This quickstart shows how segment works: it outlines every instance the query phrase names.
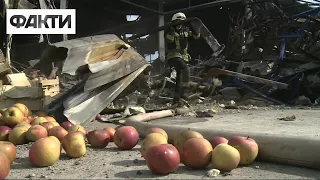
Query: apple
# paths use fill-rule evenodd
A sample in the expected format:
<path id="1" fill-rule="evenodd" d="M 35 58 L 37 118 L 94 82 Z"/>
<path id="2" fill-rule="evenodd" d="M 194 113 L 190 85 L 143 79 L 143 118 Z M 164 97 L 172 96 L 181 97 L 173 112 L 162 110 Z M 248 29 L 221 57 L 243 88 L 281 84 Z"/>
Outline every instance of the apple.
<path id="1" fill-rule="evenodd" d="M 8 137 L 8 141 L 12 142 L 15 145 L 21 145 L 26 143 L 26 132 L 28 131 L 29 127 L 23 126 L 19 126 L 21 127 L 16 127 L 11 130 Z"/>
<path id="2" fill-rule="evenodd" d="M 40 125 L 45 122 L 48 122 L 46 118 L 44 117 L 38 117 L 34 119 L 31 124 L 32 126 L 36 125 Z"/>
<path id="3" fill-rule="evenodd" d="M 62 140 L 68 133 L 65 129 L 60 126 L 57 126 L 52 128 L 48 131 L 48 135 L 50 136 L 54 136 L 57 137 L 61 142 Z"/>
<path id="4" fill-rule="evenodd" d="M 30 117 L 25 117 L 24 116 L 23 121 L 29 124 L 31 123 L 33 119 L 28 118 Z"/>
<path id="5" fill-rule="evenodd" d="M 203 138 L 191 138 L 184 143 L 182 151 L 181 157 L 183 160 L 183 164 L 187 167 L 195 169 L 201 169 L 205 168 L 210 164 L 212 157 L 212 147 L 209 141 Z"/>
<path id="6" fill-rule="evenodd" d="M 33 143 L 29 150 L 29 161 L 33 166 L 38 167 L 47 167 L 52 165 L 56 163 L 60 156 L 61 152 L 61 144 L 59 140 L 55 137 L 53 136 L 48 136 L 50 137 L 45 137 L 38 140 Z"/>
<path id="7" fill-rule="evenodd" d="M 11 130 L 11 128 L 6 126 L 0 126 L 0 141 L 7 141 L 8 139 L 9 133 Z"/>
<path id="8" fill-rule="evenodd" d="M 51 123 L 55 126 L 53 127 L 60 126 L 60 124 L 59 123 L 55 121 L 51 121 Z"/>
<path id="9" fill-rule="evenodd" d="M 42 111 L 38 111 L 34 114 L 39 117 L 44 117 L 48 116 L 46 112 Z"/>
<path id="10" fill-rule="evenodd" d="M 2 126 L 6 125 L 3 117 L 2 113 L 0 113 L 0 126 Z"/>
<path id="11" fill-rule="evenodd" d="M 110 127 L 107 127 L 103 129 L 105 131 L 109 133 L 110 138 L 110 142 L 113 142 L 114 138 L 114 135 L 116 130 L 114 128 Z"/>
<path id="12" fill-rule="evenodd" d="M 1 161 L 0 170 L 0 179 L 4 179 L 9 175 L 10 169 L 11 164 L 9 158 L 4 153 L 0 151 L 0 163 Z"/>
<path id="13" fill-rule="evenodd" d="M 223 143 L 226 144 L 228 143 L 228 139 L 227 139 L 223 137 L 217 136 L 209 140 L 210 144 L 211 143 L 213 149 L 219 144 Z"/>
<path id="14" fill-rule="evenodd" d="M 68 131 L 73 125 L 70 121 L 66 121 L 62 123 L 61 124 L 61 125 L 64 129 Z"/>
<path id="15" fill-rule="evenodd" d="M 161 175 L 165 175 L 170 173 L 176 170 L 178 167 L 180 163 L 180 158 L 178 150 L 172 145 L 170 144 L 159 144 L 161 145 L 156 145 L 149 148 L 146 155 L 146 162 L 148 167 L 153 174 Z"/>
<path id="16" fill-rule="evenodd" d="M 0 141 L 0 152 L 3 152 L 8 158 L 11 164 L 12 164 L 12 163 L 16 157 L 16 148 L 14 144 L 10 142 L 6 141 Z"/>
<path id="17" fill-rule="evenodd" d="M 26 138 L 29 142 L 33 142 L 37 141 L 37 140 L 48 136 L 48 132 L 47 132 L 46 128 L 40 125 L 35 125 L 28 129 L 28 131 L 26 133 Z"/>
<path id="18" fill-rule="evenodd" d="M 159 133 L 166 137 L 167 141 L 168 139 L 168 135 L 167 134 L 163 129 L 159 128 L 151 128 L 147 130 L 146 135 L 150 134 L 151 133 Z"/>
<path id="19" fill-rule="evenodd" d="M 56 119 L 54 117 L 50 116 L 46 116 L 45 118 L 46 118 L 48 122 L 56 122 Z"/>
<path id="20" fill-rule="evenodd" d="M 84 137 L 87 135 L 87 131 L 86 130 L 83 126 L 79 125 L 72 125 L 72 127 L 67 131 L 70 132 L 79 131 L 83 133 Z"/>
<path id="21" fill-rule="evenodd" d="M 230 139 L 228 144 L 232 146 L 238 150 L 240 154 L 240 165 L 248 165 L 252 163 L 257 157 L 258 153 L 258 145 L 255 140 L 249 137 L 235 136 Z"/>
<path id="22" fill-rule="evenodd" d="M 110 141 L 110 137 L 109 133 L 103 130 L 93 130 L 88 133 L 87 136 L 88 141 L 92 148 L 105 148 L 108 144 Z"/>
<path id="23" fill-rule="evenodd" d="M 161 134 L 159 133 L 151 133 L 147 135 L 144 139 L 141 146 L 141 150 L 140 151 L 143 158 L 146 158 L 146 154 L 149 148 L 155 145 L 163 144 L 167 144 L 168 142 L 167 143 L 167 138 Z"/>
<path id="24" fill-rule="evenodd" d="M 53 128 L 54 127 L 56 127 L 51 123 L 53 122 L 45 122 L 40 125 L 43 126 L 47 131 L 48 133 L 49 131 L 49 130 Z"/>
<path id="25" fill-rule="evenodd" d="M 16 127 L 24 126 L 25 127 L 29 128 L 32 126 L 30 124 L 24 121 L 20 123 L 15 126 Z"/>
<path id="26" fill-rule="evenodd" d="M 129 150 L 136 146 L 139 140 L 139 134 L 135 128 L 131 126 L 123 126 L 117 129 L 114 135 L 114 142 L 119 149 L 124 150 Z"/>
<path id="27" fill-rule="evenodd" d="M 73 132 L 69 132 L 62 140 L 62 145 L 68 157 L 73 158 L 79 158 L 85 155 L 86 151 L 86 148 L 85 139 L 82 132 L 78 131 L 71 131 Z"/>
<path id="28" fill-rule="evenodd" d="M 96 115 L 95 120 L 101 120 L 101 115 L 99 114 L 97 114 L 97 117 Z"/>
<path id="29" fill-rule="evenodd" d="M 11 107 L 9 108 L 5 111 L 3 117 L 4 115 L 4 120 L 6 124 L 13 127 L 23 121 L 24 117 L 24 115 L 20 109 L 16 107 Z"/>
<path id="30" fill-rule="evenodd" d="M 24 117 L 27 117 L 29 114 L 29 109 L 27 108 L 28 107 L 21 103 L 17 103 L 12 106 L 15 107 L 21 110 L 21 111 L 24 115 Z"/>
<path id="31" fill-rule="evenodd" d="M 229 172 L 236 168 L 239 164 L 240 160 L 240 154 L 238 150 L 231 146 L 223 143 L 218 145 L 213 149 L 212 154 L 212 163 L 214 168 L 220 170 L 220 171 Z"/>
<path id="32" fill-rule="evenodd" d="M 192 138 L 203 138 L 203 136 L 198 132 L 190 130 L 186 130 L 181 132 L 174 138 L 174 142 L 173 143 L 174 145 L 177 149 L 179 151 L 180 155 L 181 156 L 184 143 L 188 140 Z M 183 159 L 184 158 L 180 157 L 180 160 L 183 161 Z"/>

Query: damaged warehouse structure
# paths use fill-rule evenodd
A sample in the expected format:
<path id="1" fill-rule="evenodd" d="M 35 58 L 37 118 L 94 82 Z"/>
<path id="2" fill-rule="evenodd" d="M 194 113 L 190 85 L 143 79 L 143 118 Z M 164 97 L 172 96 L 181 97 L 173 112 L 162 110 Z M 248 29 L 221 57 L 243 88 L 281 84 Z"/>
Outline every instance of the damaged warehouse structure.
<path id="1" fill-rule="evenodd" d="M 236 179 L 265 178 L 320 178 L 319 130 L 320 102 L 320 0 L 106 0 L 4 0 L 1 4 L 3 10 L 1 14 L 0 89 L 0 179 L 11 178 L 42 178 L 46 179 L 73 178 L 137 178 L 198 179 L 229 176 Z M 62 22 L 50 29 L 60 34 L 18 34 L 5 28 L 13 24 L 5 21 L 16 16 L 7 9 L 33 9 L 19 12 L 38 13 L 38 28 L 45 20 L 40 19 L 45 13 L 77 12 L 67 17 L 76 27 L 75 35 L 60 31 Z M 30 33 L 41 32 L 28 29 Z"/>
<path id="2" fill-rule="evenodd" d="M 217 1 L 178 1 L 150 0 L 143 3 L 132 1 L 123 0 L 115 2 L 97 2 L 89 4 L 83 0 L 69 0 L 67 4 L 59 1 L 35 1 L 22 0 L 10 2 L 9 6 L 24 9 L 32 8 L 51 9 L 64 6 L 77 9 L 77 34 L 65 36 L 63 41 L 62 36 L 52 35 L 42 35 L 35 37 L 14 35 L 11 41 L 1 48 L 6 57 L 11 57 L 10 62 L 11 70 L 19 72 L 24 72 L 29 76 L 38 69 L 48 79 L 59 76 L 61 86 L 67 91 L 45 109 L 53 113 L 63 105 L 67 109 L 82 104 L 87 107 L 90 99 L 106 91 L 110 99 L 103 101 L 97 101 L 99 108 L 93 107 L 92 112 L 84 121 L 91 119 L 113 101 L 131 93 L 129 86 L 132 81 L 139 84 L 140 89 L 144 89 L 148 98 L 161 99 L 170 99 L 172 92 L 163 89 L 173 88 L 174 70 L 167 67 L 164 62 L 165 50 L 163 35 L 163 30 L 173 13 L 181 11 L 185 12 L 188 17 L 197 17 L 204 24 L 198 23 L 203 39 L 199 42 L 191 42 L 189 48 L 190 54 L 198 63 L 190 66 L 192 75 L 190 85 L 190 98 L 215 100 L 228 99 L 240 103 L 255 96 L 264 98 L 267 104 L 304 105 L 315 105 L 320 103 L 319 95 L 320 81 L 320 51 L 319 4 L 317 0 L 313 2 L 281 0 L 277 1 L 245 0 L 231 1 L 227 0 Z M 66 109 L 65 114 L 69 120 L 76 110 L 70 110 L 69 115 Z M 144 82 L 133 81 L 141 72 L 144 77 L 138 79 Z M 104 14 L 97 15 L 89 10 L 101 13 L 103 7 Z M 7 36 L 2 33 L 2 40 L 6 43 Z M 66 100 L 72 104 L 63 103 L 66 98 L 76 98 Z M 130 8 L 130 14 L 123 9 Z M 152 88 L 157 93 L 149 93 Z M 129 20 L 133 15 L 137 19 Z M 28 41 L 32 43 L 28 44 L 20 43 Z M 151 78 L 147 72 L 151 70 Z M 106 16 L 113 16 L 109 20 Z M 130 76 L 134 79 L 126 80 Z M 151 65 L 151 69 L 146 67 Z"/>

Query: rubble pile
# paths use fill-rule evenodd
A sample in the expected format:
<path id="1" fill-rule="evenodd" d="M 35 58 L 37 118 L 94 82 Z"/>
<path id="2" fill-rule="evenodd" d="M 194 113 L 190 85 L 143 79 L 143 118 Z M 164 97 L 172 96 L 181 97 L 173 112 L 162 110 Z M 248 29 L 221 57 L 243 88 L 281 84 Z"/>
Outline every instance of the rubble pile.
<path id="1" fill-rule="evenodd" d="M 248 5 L 248 12 L 242 17 L 237 14 L 232 19 L 229 41 L 224 52 L 218 56 L 205 59 L 195 59 L 199 63 L 190 66 L 192 74 L 190 85 L 190 90 L 191 96 L 196 97 L 195 94 L 200 93 L 200 97 L 218 100 L 233 100 L 239 103 L 252 104 L 254 100 L 258 98 L 260 102 L 265 101 L 260 105 L 267 105 L 271 104 L 280 105 L 318 105 L 320 101 L 320 56 L 320 26 L 319 21 L 320 13 L 320 7 L 312 8 L 306 4 L 298 4 L 292 7 L 283 7 L 272 2 L 260 1 L 251 1 Z M 168 97 L 172 97 L 172 91 L 167 92 L 168 88 L 174 87 L 174 71 L 166 67 L 165 79 L 161 73 L 153 76 L 152 88 L 158 90 L 157 98 L 164 96 Z M 153 62 L 153 64 L 161 64 L 158 62 Z"/>

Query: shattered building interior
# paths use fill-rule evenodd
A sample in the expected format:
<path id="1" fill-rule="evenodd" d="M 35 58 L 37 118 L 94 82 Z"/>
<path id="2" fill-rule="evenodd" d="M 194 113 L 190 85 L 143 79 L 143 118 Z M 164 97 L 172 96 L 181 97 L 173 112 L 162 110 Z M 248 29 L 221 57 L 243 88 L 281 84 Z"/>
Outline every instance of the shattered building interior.
<path id="1" fill-rule="evenodd" d="M 234 87 L 241 96 L 240 100 L 253 95 L 257 95 L 277 104 L 296 104 L 297 100 L 303 97 L 308 100 L 302 102 L 303 105 L 320 104 L 320 78 L 320 13 L 319 0 L 308 1 L 304 0 L 219 0 L 215 1 L 209 0 L 149 0 L 145 1 L 129 0 L 111 0 L 107 1 L 99 0 L 92 1 L 84 0 L 68 0 L 66 6 L 76 9 L 77 31 L 76 35 L 68 35 L 68 40 L 102 34 L 114 34 L 123 39 L 129 38 L 140 33 L 146 34 L 132 40 L 128 43 L 138 51 L 152 65 L 152 74 L 162 74 L 165 70 L 163 61 L 164 55 L 164 49 L 163 31 L 154 30 L 170 21 L 172 14 L 181 11 L 189 17 L 198 17 L 217 40 L 226 47 L 223 52 L 216 57 L 212 57 L 212 50 L 204 39 L 190 41 L 189 52 L 192 58 L 197 60 L 198 64 L 191 66 L 193 82 L 197 82 L 199 79 L 209 75 L 210 69 L 215 68 L 232 71 L 220 73 L 219 78 L 224 83 L 220 86 L 216 86 L 205 89 L 207 91 L 214 89 L 213 93 L 202 93 L 210 96 L 217 95 L 226 87 Z M 20 71 L 29 66 L 28 61 L 39 59 L 46 45 L 64 40 L 61 35 L 14 35 L 12 40 L 11 57 L 13 66 Z M 54 8 L 62 7 L 59 0 L 46 1 Z M 40 8 L 39 0 L 29 0 L 28 3 L 32 4 L 33 8 Z M 5 26 L 2 26 L 2 42 L 5 42 Z M 242 74 L 249 75 L 251 79 L 239 77 L 235 72 Z M 287 84 L 288 88 L 282 89 L 278 87 L 277 83 Z M 256 78 L 263 78 L 263 82 L 270 80 L 269 84 L 264 83 Z M 2 49 L 5 54 L 5 45 Z"/>

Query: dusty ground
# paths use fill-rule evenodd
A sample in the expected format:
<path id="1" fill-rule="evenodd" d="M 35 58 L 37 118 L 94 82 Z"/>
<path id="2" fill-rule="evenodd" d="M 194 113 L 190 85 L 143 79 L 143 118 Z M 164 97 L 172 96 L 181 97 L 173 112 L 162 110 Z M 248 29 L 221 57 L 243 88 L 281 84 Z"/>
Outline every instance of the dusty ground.
<path id="1" fill-rule="evenodd" d="M 206 170 L 188 170 L 182 164 L 177 171 L 167 176 L 156 176 L 151 174 L 138 152 L 139 144 L 132 151 L 119 151 L 112 142 L 107 148 L 100 150 L 95 150 L 88 147 L 86 155 L 79 159 L 69 159 L 63 154 L 58 162 L 51 167 L 41 168 L 32 168 L 27 159 L 29 144 L 16 147 L 18 151 L 17 157 L 12 166 L 8 179 L 13 179 L 30 178 L 34 179 L 38 178 L 57 179 L 84 178 L 88 179 L 119 178 L 136 178 L 175 179 L 199 179 L 206 178 Z M 312 129 L 318 129 L 319 123 L 315 120 L 320 116 L 320 111 L 314 110 L 275 110 L 269 111 L 266 109 L 259 109 L 257 110 L 234 110 L 226 112 L 216 115 L 215 119 L 221 121 L 224 119 L 224 123 L 233 123 L 237 122 L 241 126 L 239 122 L 241 117 L 246 117 L 247 121 L 252 123 L 254 119 L 261 119 L 268 122 L 270 126 L 275 119 L 270 117 L 270 113 L 274 117 L 294 114 L 298 120 L 291 122 L 281 122 L 285 133 L 291 128 L 295 127 L 297 129 L 304 124 L 304 126 L 315 127 Z M 288 166 L 260 162 L 256 162 L 248 167 L 241 167 L 234 170 L 230 176 L 219 176 L 215 179 L 305 179 L 320 179 L 320 175 L 319 171 Z M 91 122 L 87 127 L 88 130 L 114 125 L 105 123 L 95 122 Z M 306 127 L 302 129 L 309 130 Z M 313 122 L 318 123 L 312 125 Z M 316 133 L 314 130 L 310 132 Z"/>

